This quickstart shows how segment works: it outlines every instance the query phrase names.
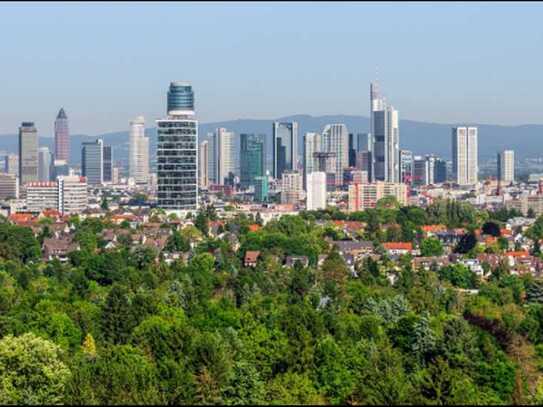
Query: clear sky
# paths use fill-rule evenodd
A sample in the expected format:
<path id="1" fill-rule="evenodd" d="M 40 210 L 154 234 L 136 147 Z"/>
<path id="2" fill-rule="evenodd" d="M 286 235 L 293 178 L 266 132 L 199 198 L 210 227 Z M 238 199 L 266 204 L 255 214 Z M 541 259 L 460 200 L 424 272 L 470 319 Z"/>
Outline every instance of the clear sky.
<path id="1" fill-rule="evenodd" d="M 272 118 L 293 114 L 368 114 L 368 83 L 377 76 L 386 97 L 400 112 L 400 118 L 426 121 L 507 124 L 543 123 L 543 3 L 389 3 L 218 3 L 0 3 L 0 133 L 14 133 L 22 120 L 35 121 L 41 136 L 51 135 L 53 120 L 62 105 L 68 114 L 72 133 L 94 134 L 127 129 L 129 120 L 141 114 L 145 116 L 148 126 L 165 113 L 166 91 L 170 80 L 189 80 L 195 91 L 198 116 L 204 122 L 242 118 Z"/>

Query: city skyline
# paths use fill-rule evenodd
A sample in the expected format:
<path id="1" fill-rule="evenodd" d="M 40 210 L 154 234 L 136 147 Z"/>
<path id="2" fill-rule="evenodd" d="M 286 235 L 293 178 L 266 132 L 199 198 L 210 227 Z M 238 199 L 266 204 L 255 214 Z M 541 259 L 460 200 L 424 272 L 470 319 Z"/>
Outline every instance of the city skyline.
<path id="1" fill-rule="evenodd" d="M 162 116 L 161 84 L 174 79 L 189 80 L 198 91 L 199 116 L 202 123 L 241 118 L 271 119 L 292 114 L 359 114 L 370 111 L 364 92 L 367 82 L 377 79 L 390 92 L 385 95 L 401 108 L 403 118 L 449 124 L 464 122 L 475 124 L 494 123 L 506 125 L 542 123 L 539 113 L 543 106 L 532 83 L 538 79 L 540 29 L 537 24 L 543 11 L 539 4 L 513 8 L 506 4 L 482 5 L 364 4 L 340 3 L 330 7 L 326 4 L 260 5 L 252 4 L 204 5 L 200 7 L 190 4 L 139 4 L 129 7 L 119 4 L 91 8 L 81 4 L 42 4 L 29 8 L 7 3 L 0 18 L 0 34 L 17 36 L 18 42 L 4 42 L 0 48 L 6 56 L 5 74 L 10 78 L 2 92 L 8 101 L 0 110 L 0 134 L 14 134 L 18 122 L 34 120 L 41 136 L 52 136 L 54 116 L 61 106 L 70 112 L 71 133 L 98 134 L 122 129 L 131 118 L 141 114 L 152 121 Z M 168 42 L 163 40 L 179 25 L 173 23 L 181 16 L 187 16 L 185 30 L 191 30 L 187 51 L 194 62 L 187 64 L 167 52 Z M 330 52 L 349 56 L 352 63 L 330 69 L 325 63 L 307 70 L 310 55 L 323 55 Z M 214 24 L 226 19 L 240 27 L 218 35 Z M 284 66 L 264 56 L 278 51 L 295 62 Z M 154 61 L 162 55 L 170 55 L 172 62 L 158 68 Z M 341 27 L 323 28 L 330 17 L 342 21 Z M 215 58 L 233 61 L 221 70 L 215 69 Z M 283 21 L 263 31 L 260 26 L 267 21 Z M 34 89 L 32 101 L 23 96 L 28 88 Z M 107 46 L 99 48 L 96 41 L 108 37 Z M 24 32 L 18 23 L 24 15 L 26 23 Z M 522 76 L 513 66 L 522 61 Z M 377 32 L 380 41 L 368 41 Z M 396 68 L 399 60 L 402 64 L 401 75 Z M 64 41 L 65 47 L 57 47 L 58 41 Z M 480 25 L 485 26 L 485 34 L 481 35 Z M 287 92 L 295 97 L 283 98 Z M 416 42 L 417 47 L 404 46 Z"/>

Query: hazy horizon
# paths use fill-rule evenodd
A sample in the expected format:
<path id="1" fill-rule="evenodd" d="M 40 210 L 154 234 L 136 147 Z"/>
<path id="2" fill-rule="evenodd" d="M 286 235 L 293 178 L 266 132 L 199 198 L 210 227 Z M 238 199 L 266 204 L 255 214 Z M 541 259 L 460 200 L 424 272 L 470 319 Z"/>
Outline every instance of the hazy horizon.
<path id="1" fill-rule="evenodd" d="M 535 84 L 540 83 L 541 50 L 543 30 L 538 23 L 543 16 L 543 4 L 523 3 L 282 3 L 2 3 L 0 17 L 0 36 L 17 40 L 2 42 L 4 83 L 0 100 L 0 134 L 15 134 L 21 121 L 34 121 L 41 136 L 52 136 L 53 122 L 60 107 L 65 107 L 73 134 L 101 134 L 127 130 L 129 121 L 139 115 L 145 116 L 147 128 L 165 114 L 166 92 L 170 80 L 182 79 L 191 82 L 194 88 L 197 113 L 202 123 L 242 119 L 270 120 L 299 114 L 368 116 L 369 82 L 377 78 L 387 99 L 400 113 L 400 119 L 440 124 L 461 123 L 493 124 L 507 126 L 542 124 L 543 101 Z"/>

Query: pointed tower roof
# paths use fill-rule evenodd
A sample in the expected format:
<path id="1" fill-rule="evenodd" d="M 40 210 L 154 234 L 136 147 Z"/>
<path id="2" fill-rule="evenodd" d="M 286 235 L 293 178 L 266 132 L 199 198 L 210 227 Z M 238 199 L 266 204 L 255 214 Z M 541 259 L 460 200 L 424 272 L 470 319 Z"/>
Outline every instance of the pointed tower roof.
<path id="1" fill-rule="evenodd" d="M 63 108 L 61 108 L 57 116 L 57 119 L 67 119 L 67 116 Z"/>

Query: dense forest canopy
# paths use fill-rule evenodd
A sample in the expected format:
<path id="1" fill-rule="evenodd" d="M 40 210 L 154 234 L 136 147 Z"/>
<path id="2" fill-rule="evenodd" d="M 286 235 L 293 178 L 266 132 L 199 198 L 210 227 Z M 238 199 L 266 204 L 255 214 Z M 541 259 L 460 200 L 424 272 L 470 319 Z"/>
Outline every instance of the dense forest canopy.
<path id="1" fill-rule="evenodd" d="M 421 226 L 436 224 L 465 228 L 469 237 L 480 227 L 497 235 L 504 222 L 517 213 L 479 211 L 465 203 L 439 202 L 425 209 L 384 204 L 365 212 L 346 214 L 331 210 L 282 217 L 258 228 L 249 227 L 262 219 L 240 214 L 225 222 L 218 234 L 211 233 L 210 223 L 218 218 L 212 209 L 193 214 L 194 225 L 178 229 L 175 223 L 162 225 L 172 230 L 164 251 L 184 253 L 188 255 L 167 263 L 162 252 L 136 244 L 125 234 L 114 249 L 106 249 L 102 231 L 114 227 L 105 219 L 70 220 L 80 249 L 70 253 L 68 262 L 42 260 L 40 246 L 48 232 L 35 236 L 30 229 L 0 222 L 0 404 L 15 404 L 508 404 L 543 403 L 543 282 L 532 276 L 512 276 L 504 263 L 492 269 L 485 282 L 462 264 L 414 269 L 409 255 L 393 260 L 383 254 L 381 260 L 368 256 L 354 265 L 354 273 L 331 241 L 357 239 L 374 242 L 376 253 L 383 253 L 383 242 L 413 242 L 425 256 L 442 256 L 444 248 L 437 239 L 421 237 Z M 332 221 L 349 220 L 366 224 L 357 236 L 348 236 Z M 540 240 L 543 234 L 543 219 L 539 219 L 526 234 Z M 261 253 L 255 267 L 243 266 L 247 250 Z M 285 256 L 306 256 L 309 262 L 284 266 Z M 456 251 L 467 256 L 479 249 L 468 240 Z M 227 235 L 235 236 L 240 246 L 236 249 Z M 116 229 L 131 230 L 124 224 Z"/>

